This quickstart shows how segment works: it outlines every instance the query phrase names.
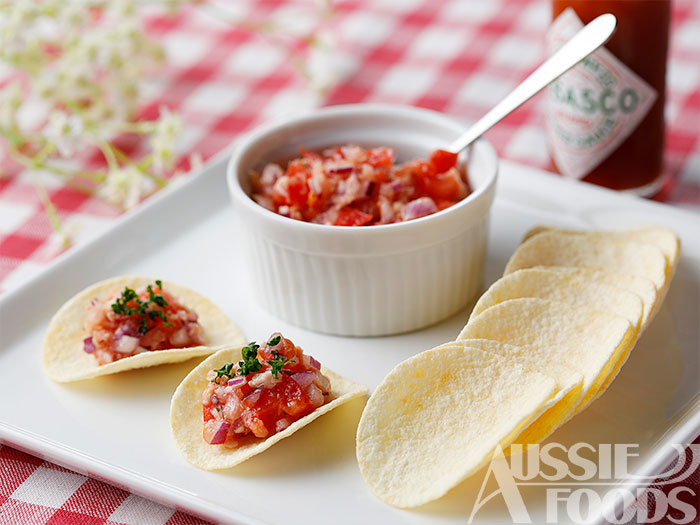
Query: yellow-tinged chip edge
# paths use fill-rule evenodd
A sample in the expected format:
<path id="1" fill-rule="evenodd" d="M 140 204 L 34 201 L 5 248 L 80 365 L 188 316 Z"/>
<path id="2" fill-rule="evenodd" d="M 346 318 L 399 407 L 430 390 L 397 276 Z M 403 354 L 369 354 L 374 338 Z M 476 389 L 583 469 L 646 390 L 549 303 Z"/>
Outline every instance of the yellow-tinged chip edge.
<path id="1" fill-rule="evenodd" d="M 386 503 L 399 508 L 413 508 L 439 498 L 478 470 L 488 462 L 498 448 L 502 449 L 506 447 L 540 414 L 556 393 L 555 381 L 546 375 L 528 370 L 497 355 L 468 346 L 460 341 L 454 341 L 420 353 L 400 363 L 390 371 L 373 393 L 364 409 L 358 428 L 356 440 L 357 444 L 356 452 L 359 467 L 366 484 L 377 497 Z M 430 491 L 421 491 L 419 495 L 412 494 L 406 495 L 406 491 L 395 491 L 390 495 L 369 478 L 367 464 L 377 464 L 371 457 L 365 457 L 365 450 L 370 439 L 377 438 L 376 433 L 366 433 L 365 428 L 373 425 L 367 421 L 374 417 L 373 412 L 382 412 L 375 405 L 384 401 L 384 396 L 401 395 L 399 385 L 405 386 L 404 378 L 414 369 L 421 370 L 421 361 L 435 359 L 437 355 L 447 353 L 448 362 L 453 363 L 452 358 L 474 352 L 485 360 L 490 360 L 498 363 L 499 367 L 515 371 L 523 377 L 529 376 L 537 382 L 531 386 L 530 394 L 536 388 L 540 388 L 539 397 L 532 395 L 532 410 L 526 412 L 505 431 L 493 445 L 488 445 L 488 452 L 470 462 L 465 469 L 451 475 L 441 477 L 439 486 L 435 485 L 431 486 Z M 381 418 L 393 418 L 397 414 L 387 414 Z M 397 377 L 401 378 L 397 385 L 393 385 Z M 527 403 L 529 399 L 518 399 L 522 403 Z M 471 447 L 469 443 L 464 443 L 465 448 Z"/>
<path id="2" fill-rule="evenodd" d="M 571 371 L 574 377 L 578 376 L 579 380 L 563 387 L 543 406 L 541 411 L 533 420 L 517 437 L 512 444 L 516 445 L 523 444 L 523 450 L 542 441 L 568 420 L 583 397 L 583 376 L 578 372 Z M 511 351 L 525 351 L 525 349 L 497 341 L 485 339 L 463 339 L 459 341 L 470 347 L 479 349 L 494 354 L 494 344 L 503 349 L 510 347 Z M 537 370 L 514 359 L 514 363 L 528 370 L 550 377 L 545 371 Z M 502 352 L 496 354 L 510 361 L 512 358 Z M 503 451 L 507 455 L 511 453 L 510 446 Z"/>

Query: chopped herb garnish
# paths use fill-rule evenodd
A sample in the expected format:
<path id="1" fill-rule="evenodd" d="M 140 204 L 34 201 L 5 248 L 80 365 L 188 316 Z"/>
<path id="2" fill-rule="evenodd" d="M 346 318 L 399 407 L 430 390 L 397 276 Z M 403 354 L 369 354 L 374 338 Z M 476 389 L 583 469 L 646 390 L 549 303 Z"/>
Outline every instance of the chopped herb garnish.
<path id="1" fill-rule="evenodd" d="M 277 350 L 272 350 L 273 358 L 272 360 L 268 360 L 267 362 L 271 367 L 271 373 L 276 380 L 280 371 L 284 371 L 281 369 L 287 364 L 296 361 L 293 359 L 287 359 Z"/>
<path id="2" fill-rule="evenodd" d="M 271 347 L 279 344 L 281 340 L 281 337 L 278 335 L 268 341 L 267 345 Z"/>
<path id="3" fill-rule="evenodd" d="M 217 374 L 215 378 L 210 381 L 217 383 L 219 379 L 223 376 L 232 377 L 231 371 L 234 363 L 227 363 L 219 369 L 215 369 L 214 371 Z"/>
<path id="4" fill-rule="evenodd" d="M 118 314 L 127 315 L 131 315 L 135 313 L 135 309 L 127 306 L 128 302 L 134 299 L 139 299 L 136 293 L 132 288 L 126 287 L 122 292 L 121 297 L 117 298 L 115 303 L 112 304 L 111 307 L 114 312 Z"/>
<path id="5" fill-rule="evenodd" d="M 239 375 L 244 376 L 257 372 L 262 369 L 262 363 L 257 359 L 259 345 L 253 341 L 242 349 L 242 354 L 243 360 L 239 362 Z"/>
<path id="6" fill-rule="evenodd" d="M 132 315 L 137 314 L 140 319 L 138 320 L 139 326 L 138 330 L 139 334 L 144 335 L 150 329 L 148 321 L 152 321 L 158 318 L 162 319 L 164 325 L 171 326 L 164 311 L 156 309 L 151 309 L 151 305 L 156 305 L 163 308 L 169 305 L 163 295 L 154 293 L 151 284 L 146 287 L 149 294 L 149 301 L 142 301 L 134 290 L 126 286 L 120 296 L 111 306 L 112 309 L 115 313 L 123 315 Z M 162 291 L 162 281 L 156 279 L 155 283 Z M 127 303 L 135 301 L 135 307 L 129 307 Z"/>

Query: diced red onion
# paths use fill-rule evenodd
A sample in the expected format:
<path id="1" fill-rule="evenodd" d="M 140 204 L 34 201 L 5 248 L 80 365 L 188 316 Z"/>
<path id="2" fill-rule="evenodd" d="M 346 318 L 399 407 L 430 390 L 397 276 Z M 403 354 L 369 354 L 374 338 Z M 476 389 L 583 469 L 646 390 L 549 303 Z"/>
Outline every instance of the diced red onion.
<path id="1" fill-rule="evenodd" d="M 348 163 L 346 164 L 339 164 L 335 166 L 327 168 L 328 174 L 348 174 L 352 172 L 354 168 L 353 164 Z"/>
<path id="2" fill-rule="evenodd" d="M 397 192 L 401 190 L 404 186 L 402 182 L 398 180 L 396 181 L 395 181 L 390 184 L 390 188 L 395 192 Z"/>
<path id="3" fill-rule="evenodd" d="M 364 194 L 359 178 L 354 174 L 346 179 L 346 184 L 342 202 L 345 204 L 349 204 Z"/>
<path id="4" fill-rule="evenodd" d="M 116 344 L 116 352 L 127 354 L 132 352 L 138 347 L 140 339 L 136 337 L 124 335 L 117 339 Z"/>
<path id="5" fill-rule="evenodd" d="M 275 345 L 267 345 L 268 348 L 275 348 L 279 346 L 284 340 L 284 338 L 280 332 L 274 332 L 268 339 L 268 341 L 270 341 L 277 337 L 279 337 L 279 342 Z"/>
<path id="6" fill-rule="evenodd" d="M 230 427 L 230 423 L 223 421 L 219 423 L 219 426 L 214 433 L 211 439 L 210 444 L 215 445 L 224 443 Z"/>
<path id="7" fill-rule="evenodd" d="M 130 319 L 125 322 L 120 324 L 115 331 L 115 335 L 117 339 L 118 339 L 125 335 L 128 336 L 137 336 L 138 332 L 138 328 L 135 321 Z"/>
<path id="8" fill-rule="evenodd" d="M 321 363 L 312 356 L 309 356 L 308 355 L 311 366 L 319 370 L 321 369 Z"/>
<path id="9" fill-rule="evenodd" d="M 85 338 L 83 342 L 84 344 L 83 350 L 87 353 L 94 353 L 96 349 L 95 345 L 91 336 L 87 338 Z"/>
<path id="10" fill-rule="evenodd" d="M 323 393 L 321 389 L 317 386 L 314 383 L 305 388 L 305 392 L 309 398 L 310 402 L 311 402 L 312 406 L 317 407 L 323 405 L 324 401 Z"/>
<path id="11" fill-rule="evenodd" d="M 421 197 L 410 202 L 403 206 L 401 213 L 402 220 L 408 220 L 417 218 L 439 211 L 433 200 L 429 197 Z"/>
<path id="12" fill-rule="evenodd" d="M 170 340 L 173 345 L 185 347 L 189 342 L 190 338 L 186 327 L 184 325 L 170 336 Z"/>
<path id="13" fill-rule="evenodd" d="M 273 200 L 268 197 L 262 195 L 256 194 L 253 197 L 256 202 L 265 208 L 272 211 L 275 211 L 275 206 Z"/>
<path id="14" fill-rule="evenodd" d="M 316 373 L 312 371 L 306 371 L 302 372 L 296 373 L 290 377 L 299 384 L 300 387 L 305 388 L 313 382 L 316 377 Z"/>
<path id="15" fill-rule="evenodd" d="M 286 418 L 282 418 L 276 422 L 275 429 L 276 432 L 279 432 L 285 429 L 290 426 L 290 420 Z"/>
<path id="16" fill-rule="evenodd" d="M 228 387 L 229 386 L 239 386 L 245 383 L 246 381 L 247 380 L 243 377 L 240 377 L 231 379 L 227 382 Z"/>
<path id="17" fill-rule="evenodd" d="M 252 406 L 253 405 L 258 401 L 260 397 L 262 392 L 262 388 L 258 388 L 243 398 L 242 399 L 241 401 L 248 406 Z"/>
<path id="18" fill-rule="evenodd" d="M 276 164 L 270 164 L 266 165 L 263 169 L 261 175 L 261 181 L 263 185 L 271 185 L 275 183 L 278 179 L 284 175 L 284 172 L 280 166 Z"/>
<path id="19" fill-rule="evenodd" d="M 365 192 L 365 196 L 370 196 L 374 190 L 375 186 L 375 182 L 373 181 L 368 181 L 368 183 Z"/>

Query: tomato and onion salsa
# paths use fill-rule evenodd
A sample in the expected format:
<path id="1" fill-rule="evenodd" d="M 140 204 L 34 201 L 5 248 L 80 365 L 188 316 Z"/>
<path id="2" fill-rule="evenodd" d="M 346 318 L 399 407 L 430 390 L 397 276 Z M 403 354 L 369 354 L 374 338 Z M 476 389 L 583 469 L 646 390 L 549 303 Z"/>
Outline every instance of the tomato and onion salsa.
<path id="1" fill-rule="evenodd" d="M 330 381 L 320 370 L 321 364 L 312 357 L 303 353 L 302 349 L 278 333 L 274 333 L 262 347 L 252 342 L 242 349 L 242 360 L 237 363 L 227 363 L 219 369 L 209 371 L 206 377 L 208 382 L 202 394 L 203 416 L 203 436 L 206 443 L 235 448 L 259 438 L 266 438 L 283 430 L 302 417 L 307 415 L 328 401 L 331 387 Z"/>
<path id="2" fill-rule="evenodd" d="M 163 289 L 161 280 L 156 280 L 153 285 L 149 285 L 138 291 L 126 286 L 121 293 L 116 292 L 104 301 L 95 298 L 88 304 L 85 325 L 88 336 L 83 340 L 83 348 L 86 353 L 94 355 L 100 366 L 109 363 L 147 351 L 199 346 L 204 344 L 203 330 L 198 321 L 198 315 L 180 303 L 177 298 Z"/>
<path id="3" fill-rule="evenodd" d="M 299 158 L 290 161 L 285 171 L 279 164 L 268 163 L 260 173 L 253 171 L 250 175 L 253 188 L 253 198 L 257 203 L 274 212 L 298 220 L 329 225 L 354 226 L 389 224 L 426 216 L 449 207 L 464 199 L 470 192 L 466 174 L 457 167 L 458 155 L 442 150 L 433 151 L 428 160 L 416 159 L 396 165 L 394 149 L 384 147 L 365 149 L 356 145 L 345 145 L 316 153 L 301 149 Z"/>

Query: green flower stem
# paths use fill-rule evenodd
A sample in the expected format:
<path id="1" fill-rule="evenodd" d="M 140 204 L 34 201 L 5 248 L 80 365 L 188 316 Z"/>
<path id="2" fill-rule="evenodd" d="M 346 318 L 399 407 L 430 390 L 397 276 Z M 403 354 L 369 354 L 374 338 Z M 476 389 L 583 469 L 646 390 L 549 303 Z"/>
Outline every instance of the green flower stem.
<path id="1" fill-rule="evenodd" d="M 115 126 L 114 131 L 118 133 L 133 133 L 142 135 L 151 133 L 155 128 L 155 122 L 149 121 L 139 121 L 137 122 L 122 122 Z"/>
<path id="2" fill-rule="evenodd" d="M 34 171 L 32 171 L 32 182 L 35 187 L 48 218 L 53 231 L 64 236 L 64 231 L 60 217 L 47 192 L 43 184 L 38 179 L 38 174 Z"/>
<path id="3" fill-rule="evenodd" d="M 103 140 L 98 140 L 97 144 L 99 148 L 102 152 L 106 160 L 110 170 L 114 170 L 119 169 L 120 166 L 117 160 L 113 145 Z"/>

